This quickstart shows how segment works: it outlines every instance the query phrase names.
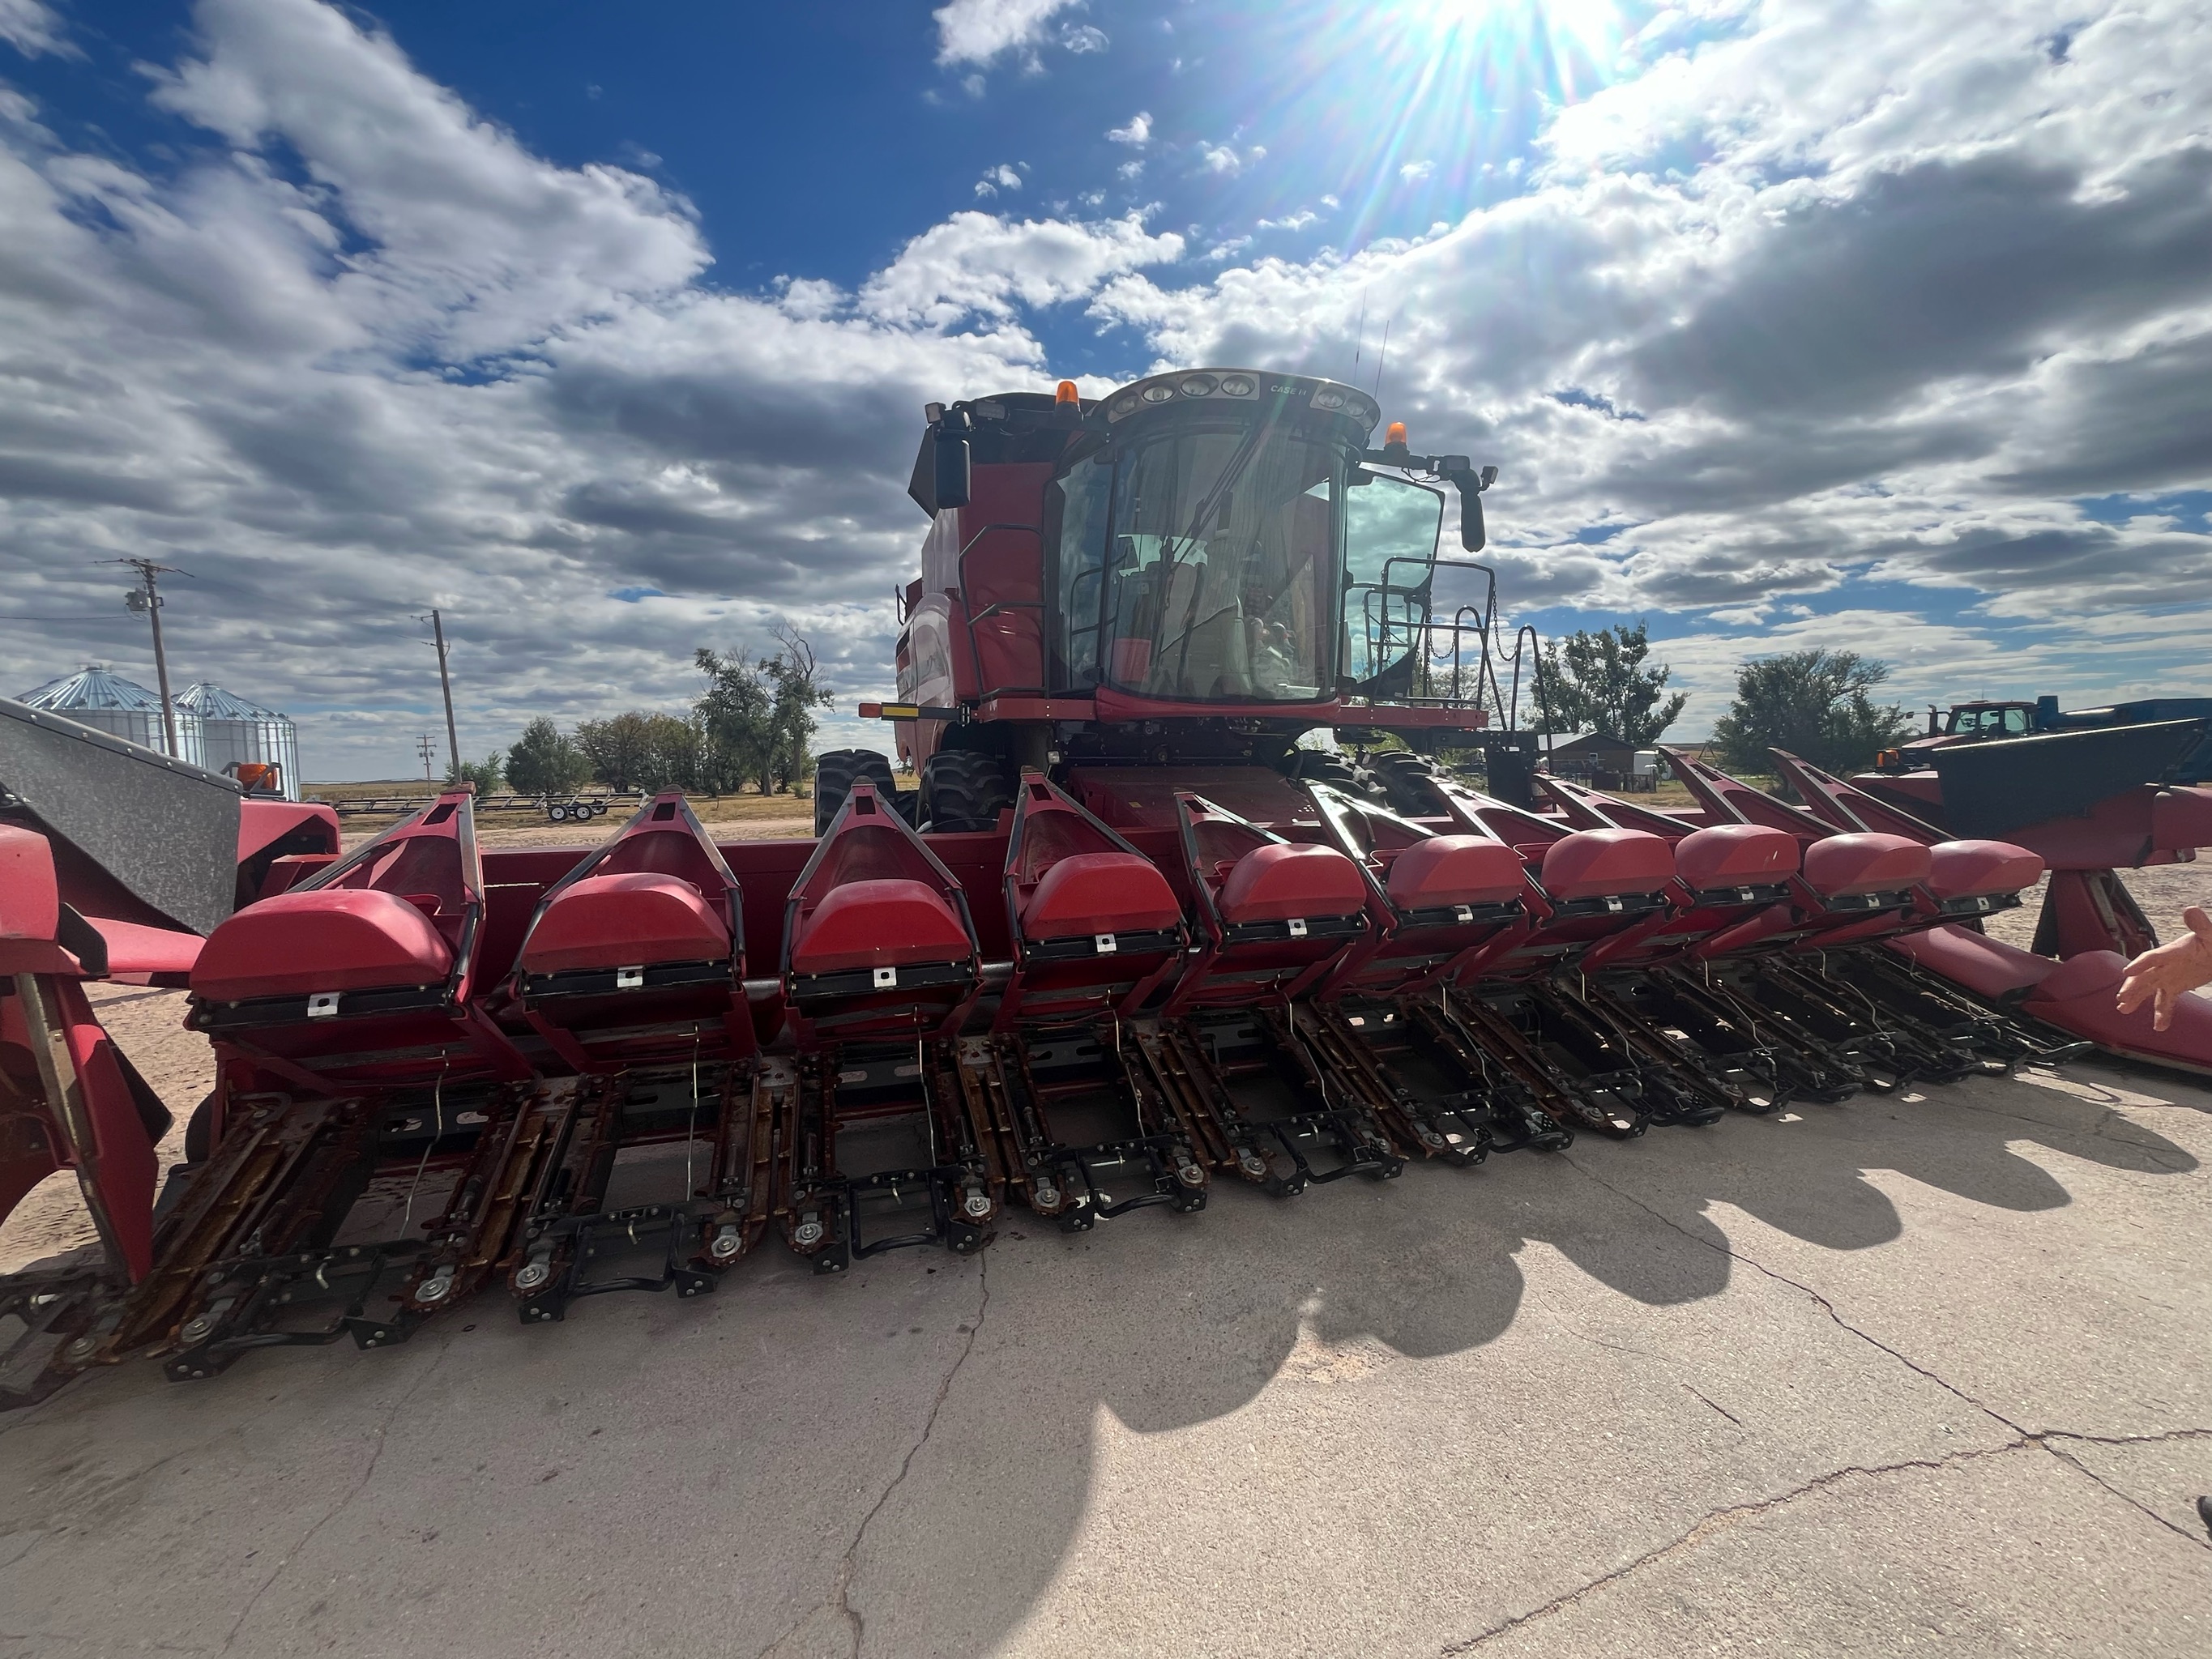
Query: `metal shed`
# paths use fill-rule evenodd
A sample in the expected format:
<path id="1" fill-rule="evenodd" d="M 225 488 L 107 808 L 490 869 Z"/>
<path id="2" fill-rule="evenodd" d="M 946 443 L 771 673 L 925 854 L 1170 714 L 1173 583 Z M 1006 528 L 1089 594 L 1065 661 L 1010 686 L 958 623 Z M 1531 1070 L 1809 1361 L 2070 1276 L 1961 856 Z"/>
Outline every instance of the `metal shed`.
<path id="1" fill-rule="evenodd" d="M 296 727 L 289 716 L 250 702 L 210 682 L 202 681 L 189 687 L 175 699 L 179 708 L 191 710 L 199 720 L 207 769 L 222 773 L 234 763 L 256 763 L 278 764 L 283 798 L 296 801 L 301 796 Z"/>
<path id="2" fill-rule="evenodd" d="M 164 754 L 171 754 L 160 697 L 156 692 L 122 677 L 102 665 L 89 665 L 80 672 L 42 685 L 16 699 L 32 708 L 47 711 Z M 201 717 L 178 697 L 173 710 L 178 744 L 172 758 L 205 767 Z"/>

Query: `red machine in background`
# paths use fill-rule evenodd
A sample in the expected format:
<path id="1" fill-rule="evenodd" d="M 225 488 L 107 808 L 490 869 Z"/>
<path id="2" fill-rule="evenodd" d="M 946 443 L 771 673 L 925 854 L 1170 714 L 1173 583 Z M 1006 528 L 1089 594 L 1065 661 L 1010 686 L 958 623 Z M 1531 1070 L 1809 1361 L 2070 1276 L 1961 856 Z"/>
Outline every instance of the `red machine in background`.
<path id="1" fill-rule="evenodd" d="M 2193 1015 L 2160 1039 L 2095 1011 L 2091 969 L 2041 956 L 2035 981 L 1977 930 L 2058 862 L 2037 846 L 1947 830 L 1802 768 L 1800 809 L 1682 759 L 1699 809 L 1664 814 L 1540 776 L 1516 714 L 1524 629 L 1506 653 L 1490 571 L 1437 549 L 1451 485 L 1462 554 L 1480 550 L 1489 467 L 1413 453 L 1353 387 L 1231 368 L 1154 375 L 1092 403 L 1069 386 L 932 408 L 910 491 L 932 520 L 897 650 L 901 704 L 872 706 L 920 777 L 902 793 L 887 754 L 848 749 L 820 757 L 815 839 L 714 844 L 680 795 L 657 797 L 597 849 L 480 848 L 469 794 L 452 793 L 341 859 L 330 821 L 244 828 L 261 805 L 216 779 L 188 780 L 208 817 L 187 871 L 145 842 L 150 756 L 106 781 L 31 744 L 0 749 L 13 839 L 0 842 L 0 945 L 13 978 L 0 1039 L 12 1189 L 72 1164 L 101 1220 L 106 1259 L 19 1279 L 2 1303 L 26 1322 L 0 1386 L 31 1399 L 88 1366 L 150 1354 L 179 1380 L 214 1375 L 255 1348 L 343 1340 L 377 1348 L 495 1284 L 534 1322 L 602 1291 L 712 1289 L 773 1232 L 824 1274 L 901 1247 L 981 1249 L 1012 1208 L 1077 1231 L 1142 1208 L 1196 1215 L 1222 1180 L 1285 1200 L 1333 1182 L 1680 1126 L 2115 1050 L 2212 1070 L 2212 1036 Z M 115 963 L 191 991 L 188 1024 L 212 1043 L 218 1078 L 157 1214 L 152 1199 L 156 1117 L 91 1018 L 80 984 Z M 2150 809 L 2169 838 L 2197 834 L 2194 795 Z M 1302 737 L 1395 746 L 1358 768 Z M 1481 758 L 1485 792 L 1440 767 L 1444 754 Z"/>

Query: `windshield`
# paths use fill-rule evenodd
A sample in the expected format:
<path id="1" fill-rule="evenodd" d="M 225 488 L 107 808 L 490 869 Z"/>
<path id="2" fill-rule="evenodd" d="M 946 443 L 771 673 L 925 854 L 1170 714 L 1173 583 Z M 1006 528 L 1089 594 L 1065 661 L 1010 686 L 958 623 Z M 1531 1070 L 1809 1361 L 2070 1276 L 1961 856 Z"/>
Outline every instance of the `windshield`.
<path id="1" fill-rule="evenodd" d="M 1953 709 L 1948 726 L 1948 732 L 2000 736 L 2024 735 L 2030 730 L 2027 710 L 2017 708 L 1963 708 Z"/>
<path id="2" fill-rule="evenodd" d="M 1433 569 L 1443 507 L 1441 493 L 1390 475 L 1362 471 L 1352 474 L 1344 519 L 1345 612 L 1340 673 L 1362 696 L 1401 696 L 1413 689 L 1418 648 L 1426 636 Z"/>
<path id="3" fill-rule="evenodd" d="M 1078 464 L 1060 483 L 1058 599 L 1062 672 L 1068 684 L 1108 684 L 1148 696 L 1185 701 L 1299 702 L 1327 698 L 1337 629 L 1342 450 L 1266 423 L 1169 430 L 1131 443 L 1109 464 L 1104 455 Z"/>

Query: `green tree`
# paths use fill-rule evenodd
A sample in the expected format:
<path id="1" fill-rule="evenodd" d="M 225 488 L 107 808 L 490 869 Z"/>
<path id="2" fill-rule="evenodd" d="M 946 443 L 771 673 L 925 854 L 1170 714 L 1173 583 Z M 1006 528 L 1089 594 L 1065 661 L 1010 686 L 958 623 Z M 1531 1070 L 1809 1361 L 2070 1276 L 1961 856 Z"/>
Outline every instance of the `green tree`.
<path id="1" fill-rule="evenodd" d="M 1594 631 L 1582 630 L 1549 642 L 1545 648 L 1536 690 L 1540 729 L 1553 732 L 1595 731 L 1640 749 L 1650 745 L 1678 718 L 1687 701 L 1687 694 L 1664 692 L 1672 671 L 1664 664 L 1644 666 L 1650 650 L 1647 623 L 1640 619 L 1633 628 L 1620 624 Z"/>
<path id="2" fill-rule="evenodd" d="M 530 723 L 506 756 L 505 772 L 509 784 L 517 793 L 534 796 L 550 796 L 570 792 L 591 775 L 591 765 L 575 743 L 562 732 L 551 719 L 541 716 Z"/>
<path id="3" fill-rule="evenodd" d="M 675 789 L 695 790 L 700 787 L 702 751 L 700 727 L 690 718 L 665 713 L 650 713 L 644 714 L 647 760 L 644 774 L 639 781 L 643 787 L 655 790 Z"/>
<path id="4" fill-rule="evenodd" d="M 725 658 L 702 647 L 695 652 L 695 665 L 709 678 L 708 688 L 693 707 L 702 737 L 702 775 L 708 787 L 718 792 L 741 790 L 769 769 L 774 743 L 772 723 L 775 696 L 757 665 L 740 652 Z"/>
<path id="5" fill-rule="evenodd" d="M 1829 772 L 1844 774 L 1869 764 L 1877 751 L 1911 732 L 1914 722 L 1900 706 L 1875 704 L 1870 694 L 1888 678 L 1889 665 L 1850 652 L 1814 648 L 1748 661 L 1738 672 L 1736 700 L 1715 726 L 1708 756 L 1724 769 L 1764 774 L 1772 768 L 1769 750 L 1779 747 Z"/>
<path id="6" fill-rule="evenodd" d="M 496 750 L 479 763 L 463 760 L 449 765 L 446 781 L 450 787 L 466 783 L 479 798 L 501 790 L 503 781 L 504 757 Z"/>
<path id="7" fill-rule="evenodd" d="M 819 684 L 819 665 L 811 644 L 787 624 L 780 624 L 775 635 L 780 649 L 775 657 L 764 659 L 760 666 L 773 690 L 770 720 L 773 738 L 770 768 L 777 789 L 791 789 L 809 780 L 811 768 L 811 739 L 818 726 L 814 710 L 832 704 L 832 692 Z M 763 781 L 761 793 L 771 793 Z"/>
<path id="8" fill-rule="evenodd" d="M 725 656 L 703 647 L 695 652 L 695 664 L 710 682 L 694 708 L 702 738 L 703 767 L 720 787 L 752 784 L 763 796 L 805 785 L 811 769 L 810 743 L 817 724 L 813 710 L 830 704 L 832 694 L 820 684 L 818 663 L 811 644 L 786 624 L 775 634 L 779 650 L 773 655 L 750 659 L 742 651 Z"/>
<path id="9" fill-rule="evenodd" d="M 583 722 L 576 728 L 575 743 L 589 764 L 591 777 L 617 791 L 697 787 L 700 743 L 697 728 L 685 718 L 662 713 L 632 710 L 604 720 Z"/>

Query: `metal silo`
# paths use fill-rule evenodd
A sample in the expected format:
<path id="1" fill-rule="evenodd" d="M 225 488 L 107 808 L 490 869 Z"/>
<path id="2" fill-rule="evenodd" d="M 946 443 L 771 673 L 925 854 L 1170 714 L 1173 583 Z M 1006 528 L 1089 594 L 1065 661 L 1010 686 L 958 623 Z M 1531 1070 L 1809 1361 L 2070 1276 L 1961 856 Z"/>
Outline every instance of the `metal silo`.
<path id="1" fill-rule="evenodd" d="M 46 684 L 17 700 L 32 708 L 45 710 L 167 755 L 170 753 L 161 699 L 157 694 L 98 665 L 89 665 L 79 673 Z M 194 765 L 204 765 L 201 719 L 179 698 L 173 709 L 178 750 L 172 757 Z"/>
<path id="2" fill-rule="evenodd" d="M 209 681 L 192 684 L 176 698 L 177 708 L 191 711 L 199 723 L 207 769 L 223 773 L 236 763 L 276 763 L 284 799 L 297 800 L 301 797 L 295 726 L 287 715 L 249 702 Z"/>

